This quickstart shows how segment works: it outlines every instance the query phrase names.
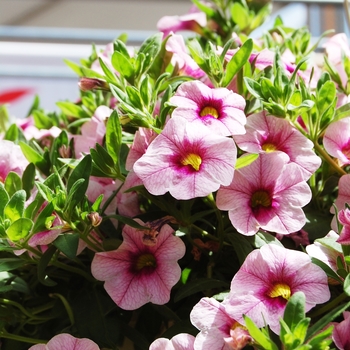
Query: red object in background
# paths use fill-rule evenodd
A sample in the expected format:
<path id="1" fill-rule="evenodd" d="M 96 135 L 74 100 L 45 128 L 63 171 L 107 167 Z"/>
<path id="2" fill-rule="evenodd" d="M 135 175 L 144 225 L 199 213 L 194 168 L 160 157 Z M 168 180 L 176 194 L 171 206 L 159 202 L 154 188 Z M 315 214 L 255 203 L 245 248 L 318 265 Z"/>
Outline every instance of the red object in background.
<path id="1" fill-rule="evenodd" d="M 0 91 L 0 104 L 3 104 L 16 101 L 18 99 L 32 92 L 33 90 L 30 88 L 18 88 L 16 89 L 7 90 L 3 91 Z"/>

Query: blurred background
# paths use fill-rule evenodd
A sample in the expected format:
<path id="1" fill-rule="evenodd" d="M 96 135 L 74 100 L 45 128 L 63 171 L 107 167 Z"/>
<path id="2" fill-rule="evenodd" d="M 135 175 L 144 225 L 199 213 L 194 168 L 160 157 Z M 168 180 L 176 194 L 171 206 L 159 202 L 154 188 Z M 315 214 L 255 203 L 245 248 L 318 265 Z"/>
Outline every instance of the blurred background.
<path id="1" fill-rule="evenodd" d="M 19 118 L 25 117 L 36 94 L 40 96 L 41 107 L 50 111 L 55 110 L 55 102 L 66 99 L 73 100 L 78 98 L 79 92 L 77 85 L 78 77 L 64 64 L 63 59 L 68 59 L 75 62 L 90 55 L 92 42 L 100 49 L 123 33 L 127 33 L 129 38 L 128 45 L 137 46 L 145 39 L 157 31 L 157 23 L 160 18 L 167 15 L 182 15 L 189 11 L 192 3 L 188 0 L 0 0 L 0 104 L 6 102 L 11 116 Z M 348 32 L 342 0 L 324 1 L 305 0 L 301 2 L 277 0 L 273 2 L 273 12 L 269 21 L 259 30 L 253 34 L 258 37 L 262 31 L 271 27 L 275 17 L 280 14 L 286 25 L 295 28 L 307 25 L 315 38 L 328 29 L 334 29 L 338 32 Z"/>

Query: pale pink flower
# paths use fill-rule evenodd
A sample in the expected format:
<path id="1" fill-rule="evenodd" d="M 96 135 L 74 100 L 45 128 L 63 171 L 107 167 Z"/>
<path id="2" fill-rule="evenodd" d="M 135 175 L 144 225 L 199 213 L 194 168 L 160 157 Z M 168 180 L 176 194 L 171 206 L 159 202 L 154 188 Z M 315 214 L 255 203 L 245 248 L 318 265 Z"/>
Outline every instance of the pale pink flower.
<path id="1" fill-rule="evenodd" d="M 193 59 L 189 54 L 188 54 L 184 39 L 181 35 L 172 34 L 169 38 L 166 43 L 166 51 L 173 53 L 171 60 L 173 66 L 177 66 L 179 75 L 183 75 L 190 76 L 194 78 L 198 79 L 204 76 L 205 74 L 204 72 Z"/>
<path id="2" fill-rule="evenodd" d="M 318 169 L 321 163 L 321 159 L 313 152 L 313 143 L 287 121 L 287 120 L 270 115 L 268 116 L 264 111 L 256 114 L 250 115 L 247 119 L 246 130 L 246 134 L 242 135 L 234 136 L 234 140 L 241 149 L 250 153 L 268 153 L 276 151 L 280 151 L 286 153 L 289 157 L 289 161 L 298 165 L 302 173 L 304 180 L 308 180 L 313 173 Z"/>
<path id="3" fill-rule="evenodd" d="M 316 239 L 313 244 L 307 245 L 305 249 L 307 253 L 310 257 L 315 258 L 323 262 L 331 268 L 335 272 L 338 270 L 337 261 L 339 258 L 343 260 L 343 256 L 341 244 L 336 242 L 339 237 L 337 233 L 332 230 L 323 238 L 329 240 L 330 244 L 326 246 L 324 239 L 320 241 Z M 328 281 L 332 284 L 340 283 L 333 279 L 331 279 Z"/>
<path id="4" fill-rule="evenodd" d="M 338 183 L 338 195 L 334 203 L 335 207 L 337 208 L 338 212 L 341 210 L 346 208 L 346 204 L 350 204 L 350 174 L 346 174 L 346 175 L 341 176 Z M 336 219 L 335 215 L 332 221 L 331 226 L 334 231 L 338 232 L 338 227 Z M 335 212 L 333 205 L 330 210 L 330 212 L 334 214 Z"/>
<path id="5" fill-rule="evenodd" d="M 338 350 L 349 350 L 350 348 L 350 335 L 349 331 L 350 327 L 350 313 L 349 311 L 345 311 L 344 313 L 343 311 L 343 316 L 344 320 L 339 323 L 335 323 L 332 335 L 333 340 Z"/>
<path id="6" fill-rule="evenodd" d="M 325 49 L 327 56 L 329 60 L 336 69 L 341 79 L 343 87 L 346 87 L 347 81 L 348 79 L 343 62 L 342 55 L 350 57 L 350 48 L 347 35 L 344 33 L 338 33 L 330 38 L 323 46 Z"/>
<path id="7" fill-rule="evenodd" d="M 126 165 L 125 166 L 128 171 L 132 170 L 134 164 L 146 151 L 151 142 L 154 140 L 157 135 L 152 129 L 140 127 L 136 132 L 134 136 L 134 139 L 129 151 L 126 161 Z"/>
<path id="8" fill-rule="evenodd" d="M 80 158 L 85 154 L 90 154 L 90 148 L 95 148 L 96 143 L 102 144 L 106 131 L 106 120 L 110 115 L 113 111 L 109 107 L 102 105 L 96 108 L 96 110 L 94 114 L 90 120 L 83 124 L 81 128 L 81 135 L 74 135 L 74 146 L 76 158 Z"/>
<path id="9" fill-rule="evenodd" d="M 196 6 L 192 6 L 189 13 L 184 15 L 178 16 L 165 16 L 160 19 L 157 24 L 157 27 L 159 31 L 163 32 L 165 38 L 167 36 L 172 32 L 183 31 L 193 31 L 199 33 L 199 34 L 203 33 L 203 27 L 207 26 L 207 21 L 206 14 L 200 11 Z"/>
<path id="10" fill-rule="evenodd" d="M 66 333 L 62 333 L 55 336 L 46 344 L 38 344 L 30 347 L 29 350 L 98 350 L 100 349 L 96 343 L 89 339 L 85 338 L 76 338 L 71 335 Z"/>
<path id="11" fill-rule="evenodd" d="M 323 143 L 324 147 L 329 154 L 334 157 L 338 159 L 341 165 L 350 164 L 350 117 L 346 117 L 330 124 L 327 128 L 324 135 L 323 139 Z"/>
<path id="12" fill-rule="evenodd" d="M 346 208 L 341 210 L 340 210 L 338 214 L 338 219 L 339 221 L 342 225 L 343 226 L 341 230 L 339 238 L 337 240 L 338 243 L 342 245 L 350 245 L 350 209 Z"/>
<path id="13" fill-rule="evenodd" d="M 241 350 L 253 340 L 246 329 L 229 315 L 225 307 L 225 304 L 219 302 L 215 299 L 206 297 L 200 300 L 193 308 L 190 314 L 191 323 L 200 330 L 199 334 L 196 337 L 194 344 L 194 350 L 230 350 L 228 349 Z"/>
<path id="14" fill-rule="evenodd" d="M 215 133 L 225 136 L 244 134 L 245 130 L 246 117 L 244 113 L 245 101 L 243 97 L 225 88 L 211 88 L 199 81 L 190 81 L 180 85 L 175 94 L 170 100 L 170 103 L 176 106 L 172 114 L 173 117 L 180 117 L 184 118 L 190 122 L 199 121 L 210 128 Z"/>
<path id="15" fill-rule="evenodd" d="M 21 176 L 29 163 L 23 154 L 21 148 L 17 145 L 11 141 L 5 140 L 0 140 L 0 182 L 4 182 L 9 172 L 14 172 Z"/>
<path id="16" fill-rule="evenodd" d="M 246 315 L 252 319 L 258 327 L 264 327 L 265 323 L 270 326 L 271 330 L 278 334 L 280 329 L 279 321 L 283 316 L 287 302 L 292 295 L 299 291 L 303 292 L 306 300 L 305 307 L 306 312 L 318 304 L 328 301 L 330 297 L 326 273 L 319 267 L 311 262 L 311 258 L 306 254 L 302 252 L 294 250 L 290 250 L 276 244 L 266 244 L 250 253 L 239 270 L 234 277 L 231 283 L 230 292 L 224 302 L 227 312 L 240 323 L 244 324 L 243 315 Z"/>
<path id="17" fill-rule="evenodd" d="M 177 199 L 188 199 L 206 196 L 218 189 L 220 185 L 229 185 L 232 180 L 236 158 L 236 146 L 232 139 L 212 133 L 210 129 L 199 122 L 188 122 L 182 118 L 176 117 L 170 119 L 163 130 L 149 146 L 146 152 L 134 165 L 134 170 L 136 174 L 142 181 L 147 190 L 154 195 L 162 195 L 169 191 L 172 196 Z"/>
<path id="18" fill-rule="evenodd" d="M 36 140 L 41 140 L 45 138 L 50 137 L 55 138 L 59 136 L 62 131 L 59 127 L 55 126 L 53 126 L 49 129 L 38 129 L 35 125 L 34 118 L 31 116 L 24 119 L 20 119 L 16 120 L 16 124 L 23 132 L 23 133 L 27 140 L 35 139 Z"/>
<path id="19" fill-rule="evenodd" d="M 149 350 L 194 350 L 194 343 L 195 337 L 192 335 L 184 333 L 180 333 L 170 339 L 164 338 L 159 338 L 157 339 L 150 345 Z"/>
<path id="20" fill-rule="evenodd" d="M 169 301 L 171 288 L 177 283 L 181 275 L 181 270 L 177 262 L 185 253 L 185 246 L 181 239 L 173 235 L 174 230 L 166 224 L 156 230 L 160 233 L 150 241 L 147 234 L 149 230 L 138 230 L 129 226 L 125 226 L 123 230 L 123 242 L 117 250 L 105 252 L 96 253 L 91 266 L 91 270 L 94 277 L 98 280 L 105 281 L 104 288 L 116 304 L 123 309 L 128 310 L 134 310 L 149 302 L 156 304 L 164 304 Z M 137 220 L 141 225 L 146 226 L 141 220 Z"/>
<path id="21" fill-rule="evenodd" d="M 272 153 L 261 153 L 258 158 L 249 165 L 235 171 L 234 179 L 230 185 L 225 187 L 221 187 L 217 193 L 216 202 L 219 209 L 229 211 L 229 217 L 233 226 L 241 233 L 245 235 L 254 235 L 261 228 L 265 230 L 277 233 L 286 234 L 298 231 L 303 227 L 306 221 L 305 215 L 302 209 L 311 199 L 311 191 L 307 183 L 304 181 L 298 166 L 293 163 L 288 163 L 289 159 L 287 155 L 281 152 L 276 152 Z"/>

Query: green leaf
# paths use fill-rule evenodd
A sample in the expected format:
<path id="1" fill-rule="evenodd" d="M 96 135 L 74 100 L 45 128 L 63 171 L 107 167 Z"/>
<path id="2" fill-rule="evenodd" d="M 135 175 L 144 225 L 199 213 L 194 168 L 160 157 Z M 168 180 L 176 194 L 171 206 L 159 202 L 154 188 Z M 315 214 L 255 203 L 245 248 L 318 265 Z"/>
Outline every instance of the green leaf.
<path id="1" fill-rule="evenodd" d="M 339 277 L 337 273 L 326 264 L 322 261 L 316 258 L 312 257 L 311 259 L 314 264 L 320 267 L 324 270 L 328 277 L 329 277 L 341 283 L 343 283 L 342 279 Z"/>
<path id="2" fill-rule="evenodd" d="M 24 265 L 25 265 L 26 262 L 24 260 L 17 258 L 1 258 L 0 261 L 0 272 L 9 271 L 16 269 Z"/>
<path id="3" fill-rule="evenodd" d="M 56 253 L 57 249 L 56 247 L 52 245 L 45 252 L 41 257 L 38 264 L 37 274 L 38 280 L 41 283 L 46 286 L 53 286 L 57 285 L 57 283 L 50 279 L 47 275 L 46 270 L 54 254 Z"/>
<path id="4" fill-rule="evenodd" d="M 239 27 L 240 31 L 242 31 L 247 27 L 249 26 L 250 22 L 249 9 L 245 7 L 240 3 L 239 2 L 235 2 L 231 7 L 231 16 L 233 20 Z"/>
<path id="5" fill-rule="evenodd" d="M 125 56 L 124 54 L 118 51 L 115 51 L 112 56 L 111 61 L 113 66 L 125 79 L 131 83 L 133 82 L 134 76 L 134 68 L 131 62 L 130 63 L 130 58 Z"/>
<path id="6" fill-rule="evenodd" d="M 71 117 L 84 118 L 89 118 L 91 117 L 82 107 L 77 105 L 74 103 L 67 101 L 60 101 L 55 104 L 61 109 L 61 110 L 64 114 Z"/>
<path id="7" fill-rule="evenodd" d="M 348 274 L 345 279 L 344 282 L 343 287 L 344 291 L 347 296 L 350 296 L 350 274 Z"/>
<path id="8" fill-rule="evenodd" d="M 50 165 L 44 157 L 39 153 L 31 147 L 25 143 L 20 141 L 19 144 L 24 155 L 30 163 L 32 163 L 37 167 L 45 174 L 49 173 Z"/>
<path id="9" fill-rule="evenodd" d="M 4 214 L 4 209 L 6 206 L 10 198 L 4 187 L 3 183 L 1 181 L 0 183 L 0 218 L 2 218 Z"/>
<path id="10" fill-rule="evenodd" d="M 6 233 L 10 240 L 14 242 L 26 237 L 29 235 L 33 225 L 33 221 L 27 218 L 19 218 L 19 219 L 13 222 L 6 231 Z"/>
<path id="11" fill-rule="evenodd" d="M 80 187 L 78 194 L 75 196 L 77 201 L 81 200 L 84 196 L 86 192 L 88 185 L 92 167 L 92 160 L 90 155 L 86 155 L 79 163 L 72 172 L 68 179 L 67 188 L 67 193 L 69 194 L 74 184 L 78 181 L 82 179 L 84 179 L 85 180 L 84 185 Z"/>
<path id="12" fill-rule="evenodd" d="M 235 167 L 236 170 L 244 167 L 247 166 L 253 162 L 258 158 L 259 154 L 246 154 L 248 155 L 244 155 L 238 158 L 236 162 Z"/>
<path id="13" fill-rule="evenodd" d="M 11 196 L 16 192 L 22 189 L 22 181 L 20 176 L 16 173 L 11 171 L 12 172 L 9 172 L 5 180 L 5 183 L 4 183 L 7 193 Z"/>
<path id="14" fill-rule="evenodd" d="M 72 259 L 76 258 L 79 241 L 79 233 L 74 233 L 70 234 L 66 233 L 59 236 L 53 243 L 61 252 L 69 258 Z"/>
<path id="15" fill-rule="evenodd" d="M 181 287 L 174 297 L 174 302 L 177 302 L 189 296 L 199 292 L 216 288 L 224 288 L 229 289 L 229 285 L 227 282 L 208 278 L 200 278 L 198 279 L 192 280 L 182 287 Z"/>
<path id="16" fill-rule="evenodd" d="M 286 323 L 292 332 L 294 332 L 294 330 L 298 323 L 305 318 L 305 296 L 303 292 L 296 292 L 289 299 L 284 312 L 284 316 L 283 319 Z"/>
<path id="17" fill-rule="evenodd" d="M 26 192 L 23 190 L 19 190 L 12 196 L 7 204 L 4 209 L 4 212 L 5 216 L 13 222 L 17 220 L 23 216 L 26 198 Z"/>
<path id="18" fill-rule="evenodd" d="M 47 227 L 47 218 L 52 216 L 54 210 L 54 206 L 52 202 L 50 202 L 42 209 L 38 215 L 35 220 L 34 226 L 32 231 L 33 233 L 34 234 L 48 230 L 51 227 Z"/>
<path id="19" fill-rule="evenodd" d="M 99 62 L 101 67 L 103 71 L 106 76 L 107 80 L 108 83 L 112 83 L 118 85 L 119 85 L 119 81 L 118 81 L 116 76 L 114 72 L 111 71 L 109 67 L 105 64 L 101 57 L 99 57 Z"/>
<path id="20" fill-rule="evenodd" d="M 22 186 L 25 191 L 26 191 L 27 199 L 31 196 L 31 192 L 34 187 L 34 182 L 36 174 L 36 170 L 34 164 L 30 162 L 24 171 L 22 177 Z"/>
<path id="21" fill-rule="evenodd" d="M 245 319 L 245 324 L 251 336 L 263 349 L 268 350 L 278 350 L 278 348 L 274 342 L 260 330 L 248 316 L 244 315 L 243 314 L 244 321 Z"/>
<path id="22" fill-rule="evenodd" d="M 27 142 L 26 138 L 23 133 L 23 132 L 16 124 L 12 124 L 6 131 L 4 138 L 6 140 L 12 141 L 17 144 L 19 143 L 19 141 Z"/>
<path id="23" fill-rule="evenodd" d="M 253 43 L 252 39 L 248 39 L 240 48 L 231 59 L 228 63 L 226 67 L 226 70 L 224 78 L 222 85 L 224 87 L 228 86 L 229 84 L 237 73 L 244 65 L 248 60 L 253 49 Z"/>
<path id="24" fill-rule="evenodd" d="M 106 144 L 107 150 L 109 154 L 112 158 L 115 164 L 119 166 L 120 152 L 122 141 L 122 131 L 119 119 L 118 111 L 114 110 L 108 119 L 106 129 Z"/>
<path id="25" fill-rule="evenodd" d="M 253 79 L 246 77 L 243 78 L 248 91 L 252 94 L 252 95 L 258 99 L 262 99 L 263 97 L 262 91 L 261 89 L 261 85 Z"/>

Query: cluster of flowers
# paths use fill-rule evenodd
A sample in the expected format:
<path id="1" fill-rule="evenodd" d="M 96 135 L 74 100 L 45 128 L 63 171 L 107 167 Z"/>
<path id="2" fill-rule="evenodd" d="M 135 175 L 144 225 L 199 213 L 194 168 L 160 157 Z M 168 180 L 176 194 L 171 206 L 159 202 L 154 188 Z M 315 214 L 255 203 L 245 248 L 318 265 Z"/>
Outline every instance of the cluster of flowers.
<path id="1" fill-rule="evenodd" d="M 162 18 L 158 24 L 160 32 L 147 40 L 138 49 L 130 50 L 120 37 L 101 53 L 95 52 L 80 65 L 67 62 L 80 77 L 81 101 L 58 101 L 59 113 L 46 114 L 35 102 L 27 117 L 5 125 L 0 143 L 0 217 L 2 278 L 0 289 L 6 295 L 0 301 L 4 314 L 0 334 L 9 350 L 14 342 L 45 343 L 39 337 L 52 338 L 47 344 L 32 345 L 31 350 L 115 348 L 131 339 L 139 348 L 160 349 L 242 349 L 247 346 L 266 349 L 328 349 L 332 342 L 340 349 L 349 349 L 350 303 L 350 102 L 350 47 L 345 34 L 337 34 L 326 41 L 324 61 L 321 65 L 306 59 L 313 54 L 308 30 L 285 28 L 281 20 L 259 40 L 254 41 L 247 35 L 262 22 L 271 7 L 232 1 L 213 1 L 209 3 L 196 2 L 193 11 L 185 16 Z M 199 36 L 186 40 L 175 32 L 189 29 Z M 86 327 L 95 318 L 104 325 Z M 50 329 L 36 327 L 46 322 Z M 65 310 L 57 310 L 62 303 Z"/>

